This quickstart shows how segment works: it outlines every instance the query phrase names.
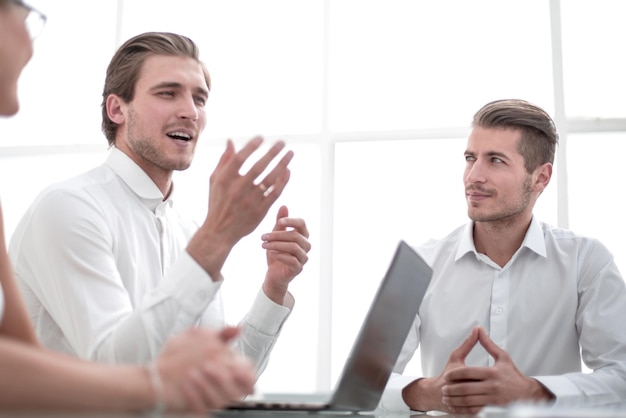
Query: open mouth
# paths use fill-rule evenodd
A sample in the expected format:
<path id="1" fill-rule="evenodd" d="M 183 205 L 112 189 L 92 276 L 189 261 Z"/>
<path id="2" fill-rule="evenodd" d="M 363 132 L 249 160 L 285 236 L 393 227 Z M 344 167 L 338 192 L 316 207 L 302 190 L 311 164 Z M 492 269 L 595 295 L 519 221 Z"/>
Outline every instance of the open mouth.
<path id="1" fill-rule="evenodd" d="M 182 141 L 186 142 L 191 140 L 192 136 L 186 133 L 182 132 L 170 132 L 172 133 L 167 133 L 168 136 L 173 139 Z"/>

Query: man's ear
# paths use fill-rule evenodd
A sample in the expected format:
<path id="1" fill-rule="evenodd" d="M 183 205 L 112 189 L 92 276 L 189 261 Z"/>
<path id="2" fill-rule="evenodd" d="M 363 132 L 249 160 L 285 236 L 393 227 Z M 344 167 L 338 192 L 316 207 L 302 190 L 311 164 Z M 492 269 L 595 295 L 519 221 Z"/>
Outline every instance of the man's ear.
<path id="1" fill-rule="evenodd" d="M 109 94 L 106 100 L 106 108 L 107 114 L 110 120 L 115 123 L 119 125 L 124 123 L 126 118 L 125 111 L 126 107 L 124 101 L 118 96 L 114 94 Z"/>
<path id="2" fill-rule="evenodd" d="M 540 193 L 546 188 L 550 181 L 552 175 L 553 165 L 550 163 L 545 163 L 538 167 L 535 171 L 534 175 L 535 179 L 534 184 L 534 190 Z"/>

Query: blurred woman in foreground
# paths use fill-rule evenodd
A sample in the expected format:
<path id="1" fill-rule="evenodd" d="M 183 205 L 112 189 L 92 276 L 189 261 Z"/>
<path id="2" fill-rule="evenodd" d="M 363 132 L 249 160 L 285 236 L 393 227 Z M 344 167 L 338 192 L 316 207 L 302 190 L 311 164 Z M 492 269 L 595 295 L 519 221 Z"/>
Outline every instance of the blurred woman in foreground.
<path id="1" fill-rule="evenodd" d="M 251 364 L 230 349 L 229 342 L 239 333 L 236 328 L 228 328 L 218 331 L 191 329 L 169 340 L 157 360 L 146 366 L 111 366 L 84 361 L 47 350 L 39 344 L 13 276 L 6 250 L 4 228 L 0 209 L 0 371 L 0 410 L 117 411 L 203 411 L 220 408 L 252 392 L 255 378 Z M 0 116 L 12 116 L 19 110 L 17 87 L 19 76 L 33 54 L 32 40 L 45 23 L 45 16 L 20 0 L 0 0 Z"/>

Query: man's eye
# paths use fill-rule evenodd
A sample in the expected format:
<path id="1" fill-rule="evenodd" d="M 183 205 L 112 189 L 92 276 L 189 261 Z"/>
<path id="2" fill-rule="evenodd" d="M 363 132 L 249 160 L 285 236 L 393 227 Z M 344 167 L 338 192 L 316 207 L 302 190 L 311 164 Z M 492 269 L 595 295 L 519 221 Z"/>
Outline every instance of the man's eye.
<path id="1" fill-rule="evenodd" d="M 173 97 L 174 95 L 174 93 L 170 91 L 162 91 L 158 93 L 159 95 L 167 97 Z"/>
<path id="2" fill-rule="evenodd" d="M 469 162 L 469 161 L 473 161 L 476 159 L 473 156 L 469 155 L 465 155 L 465 160 Z"/>
<path id="3" fill-rule="evenodd" d="M 206 103 L 206 99 L 203 97 L 196 97 L 195 99 L 196 103 L 202 106 L 204 106 Z"/>
<path id="4" fill-rule="evenodd" d="M 503 163 L 505 162 L 501 159 L 497 157 L 493 157 L 492 160 L 492 162 L 497 163 Z"/>

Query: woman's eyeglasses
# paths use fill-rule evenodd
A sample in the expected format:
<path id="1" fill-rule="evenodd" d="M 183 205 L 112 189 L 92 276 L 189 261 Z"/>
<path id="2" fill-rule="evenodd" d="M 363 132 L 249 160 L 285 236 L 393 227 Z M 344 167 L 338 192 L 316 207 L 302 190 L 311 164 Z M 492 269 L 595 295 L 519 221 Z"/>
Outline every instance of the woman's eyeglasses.
<path id="1" fill-rule="evenodd" d="M 31 39 L 35 39 L 42 31 L 45 25 L 47 18 L 43 13 L 31 6 L 25 3 L 21 0 L 12 0 L 12 2 L 24 12 L 24 20 L 26 27 Z"/>

